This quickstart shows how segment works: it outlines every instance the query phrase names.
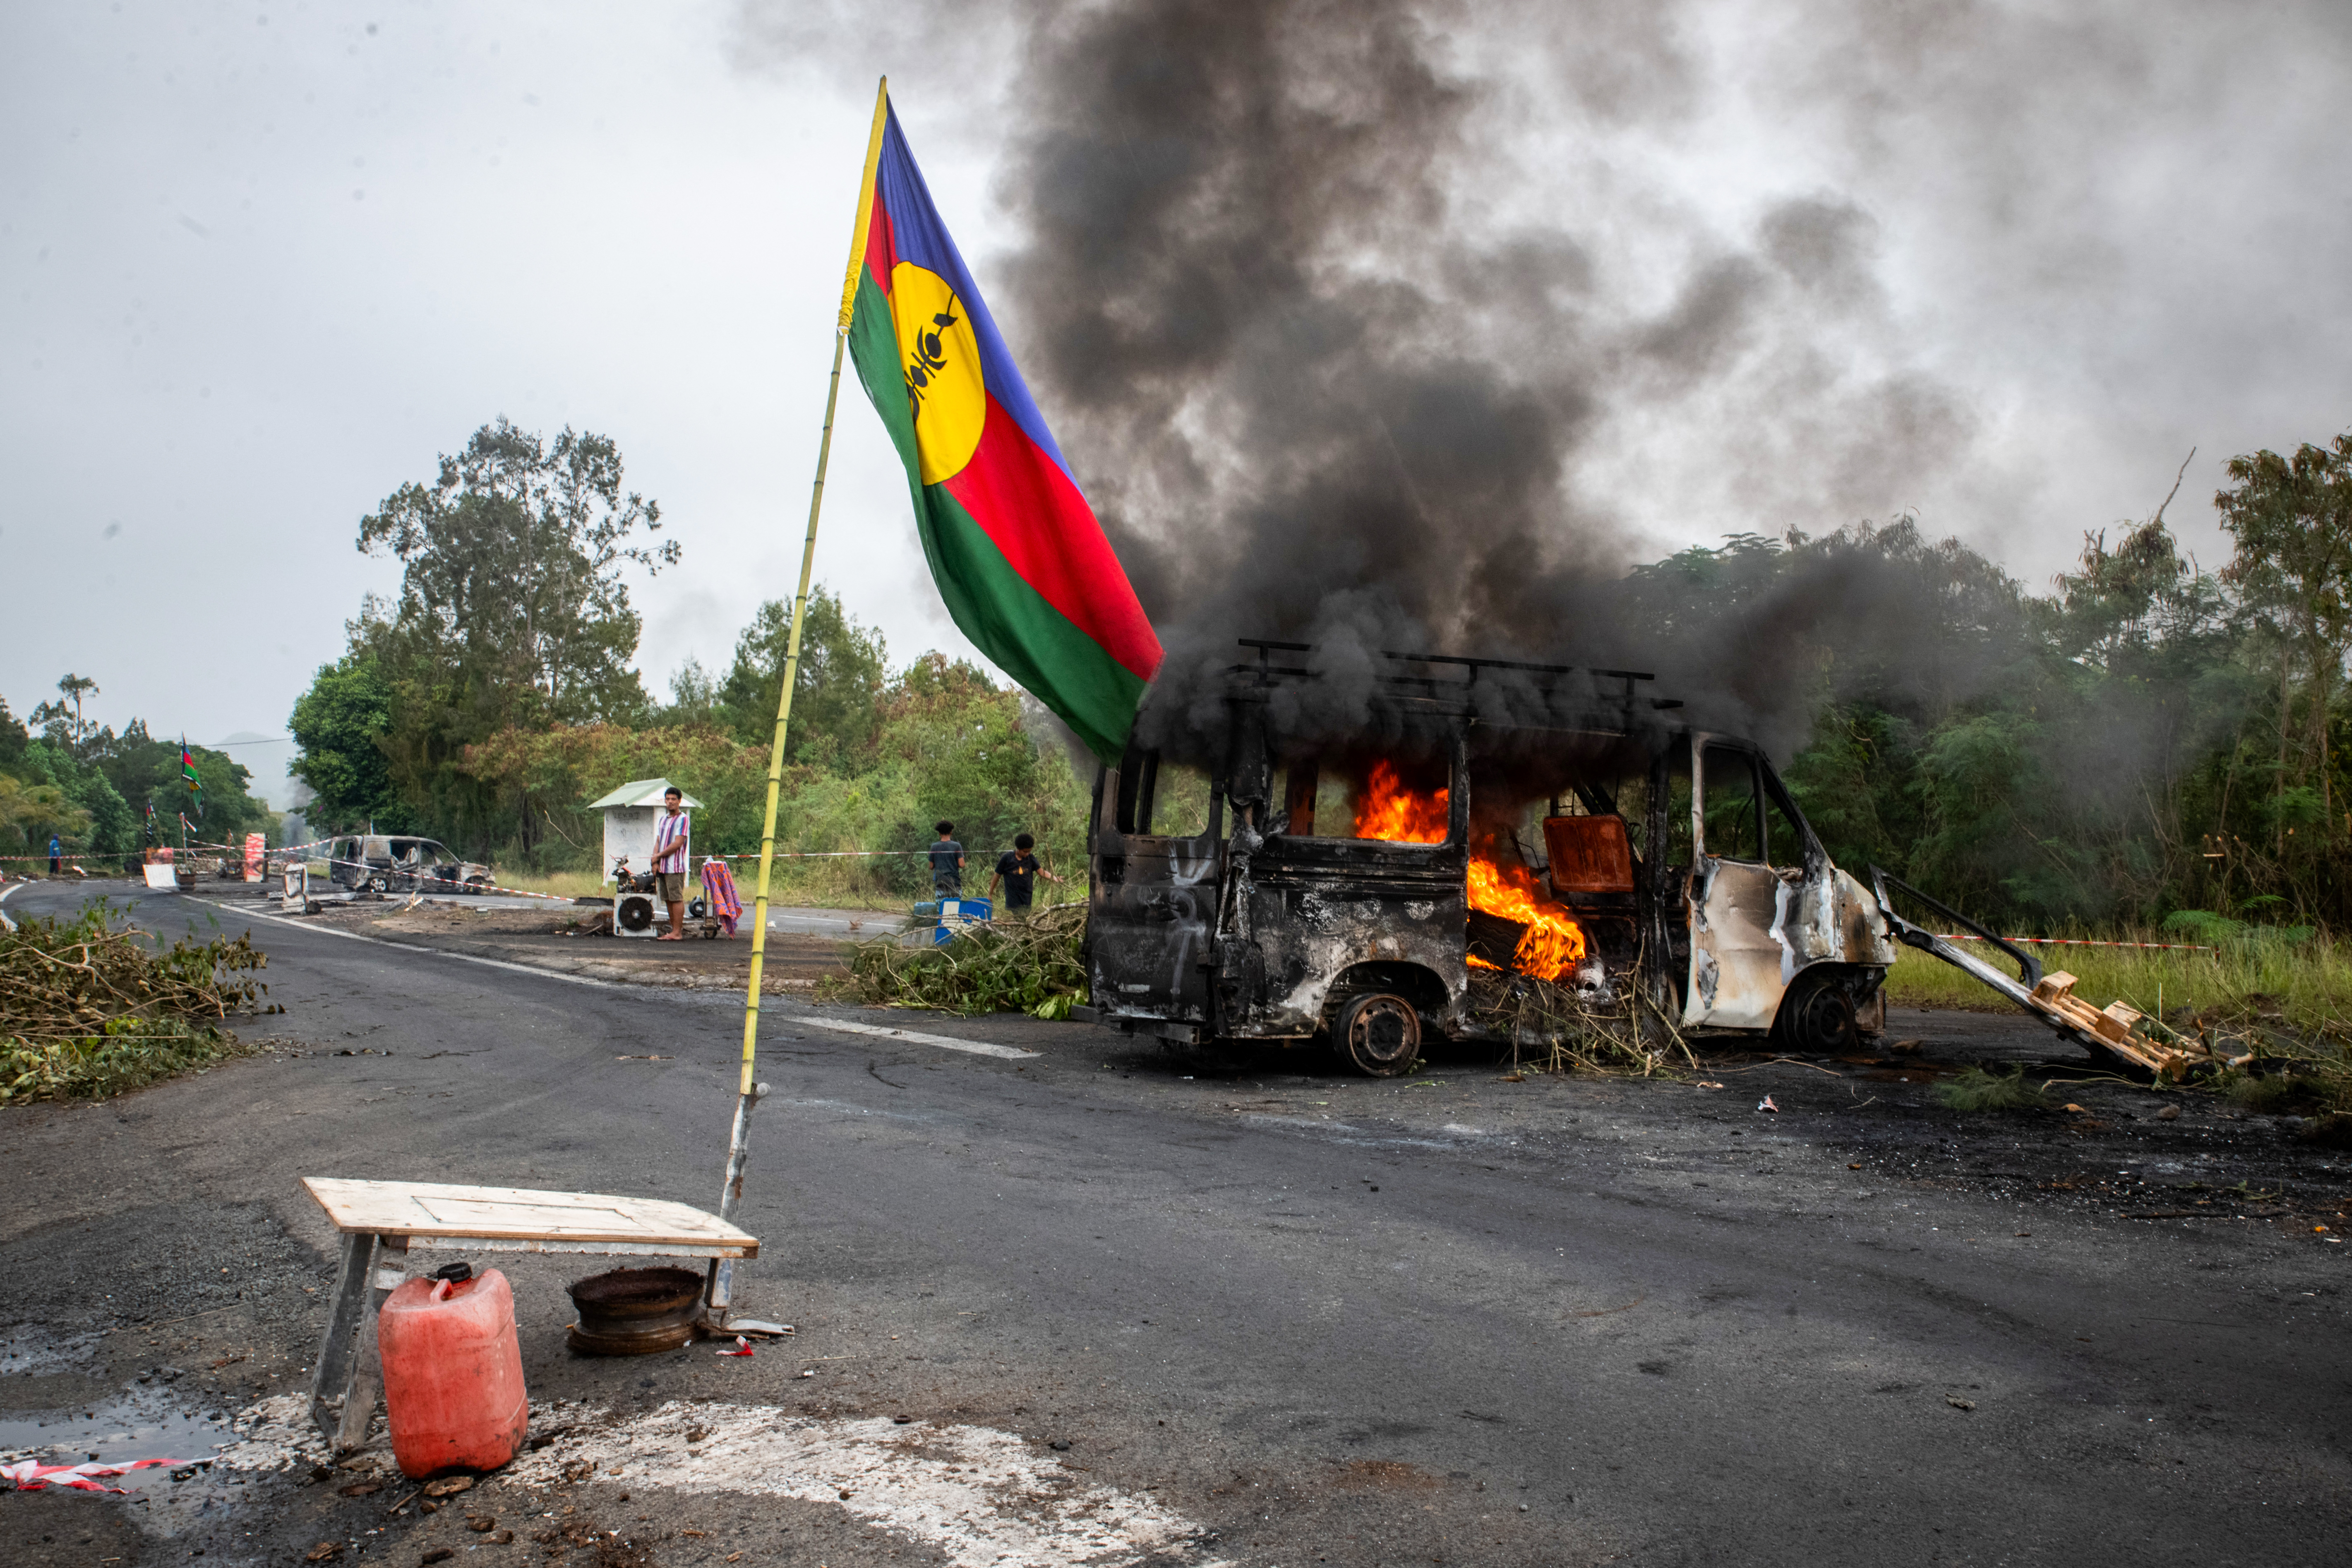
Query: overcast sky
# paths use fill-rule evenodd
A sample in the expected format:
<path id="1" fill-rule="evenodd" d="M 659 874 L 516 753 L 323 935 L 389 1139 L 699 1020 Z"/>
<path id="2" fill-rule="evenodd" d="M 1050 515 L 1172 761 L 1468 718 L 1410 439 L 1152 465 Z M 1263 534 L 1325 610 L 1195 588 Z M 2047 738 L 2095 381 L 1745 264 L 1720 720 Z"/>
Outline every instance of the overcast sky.
<path id="1" fill-rule="evenodd" d="M 782 5 L 17 3 L 0 13 L 0 311 L 5 311 L 0 547 L 9 585 L 0 690 L 21 717 L 69 669 L 99 681 L 96 717 L 208 739 L 284 732 L 286 713 L 368 592 L 393 589 L 397 569 L 353 551 L 358 518 L 497 415 L 551 434 L 567 423 L 612 436 L 685 550 L 679 565 L 633 590 L 647 621 L 640 667 L 656 694 L 686 657 L 720 665 L 757 601 L 792 589 L 875 71 L 890 70 L 898 109 L 946 217 L 982 277 L 1025 239 L 1005 170 L 1021 125 L 1018 19 L 962 42 L 934 26 L 874 37 L 818 8 Z M 1825 527 L 1909 509 L 2041 584 L 2093 529 L 2147 514 L 2196 447 L 2173 522 L 2208 560 L 2222 555 L 2208 502 L 2230 453 L 2326 438 L 2352 423 L 2343 279 L 2352 272 L 2352 191 L 2342 145 L 2352 6 L 1797 5 L 1545 7 L 1575 24 L 1539 52 L 1515 48 L 1516 8 L 1433 10 L 1450 66 L 1498 83 L 1494 116 L 1530 205 L 1553 206 L 1626 311 L 1674 312 L 1710 255 L 1772 255 L 1792 201 L 1838 215 L 1838 265 L 1809 275 L 1837 308 L 1768 317 L 1668 396 L 1627 401 L 1580 448 L 1579 494 L 1658 552 L 1746 528 Z M 898 465 L 854 382 L 843 395 L 817 571 L 904 660 L 930 647 L 967 652 L 924 574 Z M 1908 388 L 1947 429 L 1916 461 L 1859 465 L 1831 426 L 1868 416 L 1886 387 Z M 1016 357 L 1023 321 L 992 290 Z"/>

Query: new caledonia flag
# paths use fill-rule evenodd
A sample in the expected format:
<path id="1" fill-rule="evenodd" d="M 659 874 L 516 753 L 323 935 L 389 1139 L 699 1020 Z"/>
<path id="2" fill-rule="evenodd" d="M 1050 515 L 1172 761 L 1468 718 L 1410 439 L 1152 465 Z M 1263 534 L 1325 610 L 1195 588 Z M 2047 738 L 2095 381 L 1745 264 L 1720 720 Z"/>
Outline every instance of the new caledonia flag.
<path id="1" fill-rule="evenodd" d="M 982 652 L 1071 726 L 1100 760 L 1115 763 L 1127 742 L 1142 694 L 1161 662 L 1161 648 L 1118 559 L 1076 483 L 932 201 L 887 96 L 882 90 L 861 195 L 841 319 L 852 360 L 908 470 L 918 527 L 931 571 L 951 616 Z"/>
<path id="2" fill-rule="evenodd" d="M 181 776 L 190 794 L 194 809 L 199 820 L 204 816 L 201 779 L 192 754 L 184 739 L 180 763 Z"/>

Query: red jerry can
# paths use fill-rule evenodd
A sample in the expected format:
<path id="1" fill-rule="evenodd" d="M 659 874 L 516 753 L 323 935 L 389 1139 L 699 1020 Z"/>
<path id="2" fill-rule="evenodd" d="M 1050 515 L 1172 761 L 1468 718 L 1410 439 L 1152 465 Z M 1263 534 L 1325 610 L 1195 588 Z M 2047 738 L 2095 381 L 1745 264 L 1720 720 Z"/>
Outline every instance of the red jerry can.
<path id="1" fill-rule="evenodd" d="M 511 1461 L 527 1434 L 529 1413 L 509 1283 L 493 1268 L 471 1279 L 410 1279 L 395 1289 L 381 1307 L 378 1331 L 388 1422 L 395 1458 L 403 1474 L 419 1479 L 454 1468 L 488 1472 Z"/>

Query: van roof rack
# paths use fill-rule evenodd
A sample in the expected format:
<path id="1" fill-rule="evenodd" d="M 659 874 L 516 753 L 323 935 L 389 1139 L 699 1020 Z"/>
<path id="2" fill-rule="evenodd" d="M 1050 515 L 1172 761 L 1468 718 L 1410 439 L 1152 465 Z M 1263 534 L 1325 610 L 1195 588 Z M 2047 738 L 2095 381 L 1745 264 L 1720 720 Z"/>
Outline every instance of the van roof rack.
<path id="1" fill-rule="evenodd" d="M 1580 674 L 1598 679 L 1622 681 L 1620 704 L 1629 710 L 1635 705 L 1635 684 L 1657 679 L 1653 672 L 1383 649 L 1380 657 L 1398 663 L 1451 667 L 1466 672 L 1457 680 L 1433 675 L 1387 674 L 1376 678 L 1383 686 L 1421 689 L 1423 695 L 1434 699 L 1450 692 L 1471 698 L 1481 669 L 1510 670 L 1558 677 Z M 1258 685 L 1270 685 L 1280 679 L 1312 679 L 1323 673 L 1306 664 L 1275 664 L 1270 656 L 1276 653 L 1314 653 L 1315 644 L 1240 637 L 1239 646 L 1258 651 L 1256 662 L 1232 665 L 1228 673 L 1255 677 Z M 1664 711 L 1682 708 L 1681 700 L 1653 697 L 1647 704 L 1654 710 Z"/>

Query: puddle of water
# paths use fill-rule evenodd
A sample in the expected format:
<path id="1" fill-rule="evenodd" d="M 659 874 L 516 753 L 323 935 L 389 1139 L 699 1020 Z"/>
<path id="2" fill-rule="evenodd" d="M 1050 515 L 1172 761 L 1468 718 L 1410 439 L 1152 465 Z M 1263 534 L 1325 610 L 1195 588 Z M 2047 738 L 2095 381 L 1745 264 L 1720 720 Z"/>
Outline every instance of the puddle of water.
<path id="1" fill-rule="evenodd" d="M 177 1408 L 160 1394 L 143 1391 L 120 1395 L 99 1406 L 0 1416 L 0 1462 L 31 1458 L 45 1464 L 79 1464 L 93 1459 L 115 1464 L 150 1458 L 172 1458 L 184 1465 L 214 1458 L 216 1446 L 236 1440 L 228 1424 Z M 136 1495 L 171 1489 L 173 1469 L 157 1467 L 106 1480 Z"/>

